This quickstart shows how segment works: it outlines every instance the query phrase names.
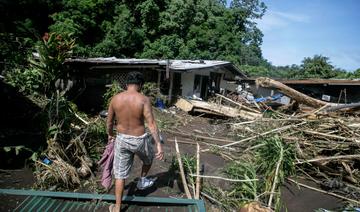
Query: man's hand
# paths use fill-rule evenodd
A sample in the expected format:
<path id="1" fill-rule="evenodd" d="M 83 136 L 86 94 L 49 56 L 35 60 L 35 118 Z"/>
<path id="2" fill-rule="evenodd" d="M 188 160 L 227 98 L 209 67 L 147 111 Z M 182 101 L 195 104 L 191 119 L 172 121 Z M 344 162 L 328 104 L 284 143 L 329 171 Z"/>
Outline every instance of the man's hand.
<path id="1" fill-rule="evenodd" d="M 162 145 L 159 143 L 157 143 L 157 153 L 155 155 L 156 159 L 161 160 L 163 160 L 164 156 L 164 151 L 163 153 Z"/>
<path id="2" fill-rule="evenodd" d="M 115 137 L 110 135 L 108 135 L 108 142 L 114 142 L 115 141 Z"/>

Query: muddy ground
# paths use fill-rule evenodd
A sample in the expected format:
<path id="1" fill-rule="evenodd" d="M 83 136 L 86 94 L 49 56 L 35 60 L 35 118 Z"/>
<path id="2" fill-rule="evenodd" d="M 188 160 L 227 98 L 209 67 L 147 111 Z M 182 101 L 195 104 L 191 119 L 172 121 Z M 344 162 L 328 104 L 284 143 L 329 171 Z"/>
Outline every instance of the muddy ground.
<path id="1" fill-rule="evenodd" d="M 175 135 L 171 133 L 163 133 L 167 139 L 164 145 L 165 157 L 165 161 L 155 161 L 149 173 L 150 177 L 158 177 L 155 186 L 144 191 L 140 191 L 136 189 L 136 183 L 141 170 L 141 161 L 136 157 L 134 165 L 129 178 L 126 182 L 125 195 L 149 196 L 158 197 L 185 198 L 180 181 L 176 175 L 169 168 L 175 155 L 175 150 L 174 143 Z M 335 210 L 343 205 L 339 199 L 304 188 L 299 189 L 297 186 L 291 183 L 285 183 L 282 189 L 282 200 L 285 207 L 289 212 L 304 211 L 313 211 L 320 208 Z M 219 137 L 227 137 L 227 129 L 226 120 L 215 121 L 211 118 L 197 117 L 191 117 L 186 124 L 177 126 L 175 130 L 189 136 L 194 133 Z M 0 170 L 0 188 L 31 188 L 34 180 L 31 168 L 13 169 L 9 167 Z M 201 162 L 204 168 L 204 175 L 222 175 L 222 169 L 225 165 L 225 161 L 222 157 L 209 153 L 201 153 Z M 23 197 L 7 196 L 0 195 L 0 211 L 11 211 L 24 199 Z M 195 155 L 196 146 L 188 143 L 179 143 L 181 154 Z M 225 186 L 224 182 L 218 180 L 206 179 L 206 180 L 220 187 Z M 124 211 L 140 211 L 142 207 L 126 206 Z M 178 141 L 192 141 L 186 136 L 182 136 L 176 135 Z M 206 199 L 206 206 L 209 211 L 219 211 L 213 207 Z M 159 208 L 151 207 L 149 211 L 161 211 Z M 114 193 L 114 186 L 109 191 L 110 195 Z M 102 208 L 98 211 L 107 211 L 107 208 Z M 201 147 L 204 148 L 208 146 L 202 144 Z M 311 184 L 310 181 L 305 183 Z M 98 177 L 100 173 L 96 173 Z"/>

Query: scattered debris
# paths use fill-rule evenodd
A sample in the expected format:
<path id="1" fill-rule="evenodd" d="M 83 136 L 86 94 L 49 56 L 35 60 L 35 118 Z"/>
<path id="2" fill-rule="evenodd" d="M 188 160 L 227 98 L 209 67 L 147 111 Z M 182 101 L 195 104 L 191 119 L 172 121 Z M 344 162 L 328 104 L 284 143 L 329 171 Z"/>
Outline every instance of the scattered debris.
<path id="1" fill-rule="evenodd" d="M 240 117 L 247 120 L 251 120 L 262 117 L 262 114 L 258 112 L 251 112 L 246 110 L 242 110 L 234 107 L 208 102 L 197 100 L 188 99 L 180 98 L 176 103 L 175 105 L 179 108 L 186 112 L 193 112 L 209 114 L 218 116 L 222 117 L 226 117 L 235 118 Z"/>
<path id="2" fill-rule="evenodd" d="M 214 98 L 207 102 L 197 100 L 180 98 L 175 105 L 182 110 L 191 113 L 195 112 L 227 117 L 226 125 L 230 126 L 227 137 L 218 137 L 202 130 L 194 129 L 193 133 L 185 133 L 180 130 L 167 129 L 164 131 L 187 140 L 179 142 L 185 145 L 189 144 L 195 145 L 194 139 L 201 145 L 201 152 L 213 153 L 218 155 L 228 162 L 229 166 L 223 168 L 223 176 L 193 174 L 185 171 L 188 178 L 193 177 L 202 178 L 201 195 L 225 211 L 238 210 L 243 211 L 250 206 L 258 204 L 259 211 L 281 210 L 282 206 L 280 198 L 280 191 L 282 183 L 287 180 L 295 183 L 290 177 L 314 182 L 318 185 L 314 187 L 302 183 L 298 185 L 340 198 L 354 205 L 359 205 L 360 193 L 360 125 L 356 123 L 360 122 L 358 110 L 360 103 L 344 104 L 331 103 L 312 98 L 274 80 L 266 78 L 259 78 L 257 82 L 259 86 L 274 87 L 290 99 L 287 105 L 274 109 L 270 104 L 276 100 L 270 97 L 265 101 L 250 100 L 234 93 L 227 96 L 216 94 Z M 227 186 L 223 187 L 215 186 L 218 181 L 226 182 Z"/>

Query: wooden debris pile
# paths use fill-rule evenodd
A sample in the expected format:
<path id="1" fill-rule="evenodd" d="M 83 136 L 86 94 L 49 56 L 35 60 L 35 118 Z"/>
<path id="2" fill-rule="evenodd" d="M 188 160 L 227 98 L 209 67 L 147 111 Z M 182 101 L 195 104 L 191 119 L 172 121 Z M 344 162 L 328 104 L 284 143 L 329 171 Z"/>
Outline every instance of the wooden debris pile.
<path id="1" fill-rule="evenodd" d="M 217 98 L 214 102 L 209 102 L 197 100 L 180 98 L 176 103 L 175 106 L 181 109 L 186 112 L 193 112 L 198 113 L 209 114 L 218 116 L 222 117 L 237 118 L 239 117 L 247 120 L 251 120 L 262 117 L 262 115 L 260 111 L 256 109 L 249 107 L 244 104 L 241 104 L 230 99 L 222 95 L 216 94 Z"/>
<path id="2" fill-rule="evenodd" d="M 360 118 L 355 116 L 337 116 L 336 118 L 323 115 L 318 115 L 310 119 L 300 114 L 292 116 L 278 113 L 276 118 L 262 118 L 250 121 L 238 121 L 234 120 L 230 123 L 231 129 L 227 139 L 210 136 L 202 136 L 195 132 L 191 137 L 201 144 L 201 152 L 211 152 L 219 155 L 228 161 L 228 166 L 223 168 L 223 176 L 201 176 L 205 180 L 200 194 L 226 211 L 238 209 L 251 202 L 256 202 L 264 207 L 273 210 L 281 209 L 280 189 L 283 182 L 288 181 L 294 182 L 302 179 L 300 186 L 311 189 L 337 197 L 353 205 L 360 205 L 360 124 Z M 229 185 L 225 190 L 215 185 L 211 179 L 219 179 L 227 181 Z M 309 181 L 316 183 L 317 187 L 309 186 Z M 172 133 L 181 137 L 181 133 L 176 131 Z M 196 142 L 183 142 L 191 144 Z"/>
<path id="3" fill-rule="evenodd" d="M 104 148 L 104 144 L 107 139 L 106 126 L 105 119 L 98 117 L 91 118 L 78 110 L 75 104 L 67 100 L 62 92 L 57 91 L 50 99 L 44 99 L 46 103 L 43 109 L 44 116 L 47 117 L 45 121 L 47 130 L 46 134 L 47 146 L 42 152 L 37 153 L 37 157 L 35 157 L 34 174 L 36 179 L 35 186 L 41 189 L 60 190 L 78 189 L 83 185 L 88 190 L 97 190 L 96 180 L 93 172 L 96 168 L 95 161 L 99 160 Z"/>
<path id="4" fill-rule="evenodd" d="M 199 176 L 206 179 L 201 191 L 202 195 L 226 211 L 237 210 L 247 204 L 255 203 L 271 210 L 281 210 L 280 190 L 284 181 L 297 182 L 301 180 L 300 186 L 337 197 L 355 206 L 360 206 L 360 119 L 359 115 L 360 103 L 344 104 L 330 103 L 310 97 L 279 82 L 268 78 L 258 78 L 256 82 L 257 86 L 274 88 L 291 99 L 290 103 L 275 109 L 268 104 L 271 100 L 263 102 L 250 101 L 240 95 L 232 94 L 225 97 L 216 93 L 216 97 L 208 102 L 181 98 L 175 105 L 183 111 L 217 115 L 230 118 L 227 124 L 230 128 L 227 137 L 216 137 L 210 132 L 202 132 L 194 130 L 191 134 L 183 132 L 178 129 L 171 130 L 167 129 L 168 133 L 182 137 L 177 142 L 192 145 L 200 143 L 202 152 L 211 152 L 219 155 L 227 161 L 228 165 L 223 168 L 223 176 Z M 218 179 L 226 181 L 229 185 L 223 189 L 213 184 L 211 179 Z M 316 187 L 310 186 L 309 181 L 316 183 Z M 198 175 L 189 174 L 194 177 Z"/>

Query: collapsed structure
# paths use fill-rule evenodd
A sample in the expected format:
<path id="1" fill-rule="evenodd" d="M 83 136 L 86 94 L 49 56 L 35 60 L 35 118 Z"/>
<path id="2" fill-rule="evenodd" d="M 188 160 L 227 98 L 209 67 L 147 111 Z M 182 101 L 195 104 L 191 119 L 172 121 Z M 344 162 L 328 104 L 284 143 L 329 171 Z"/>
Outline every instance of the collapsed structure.
<path id="1" fill-rule="evenodd" d="M 187 155 L 177 151 L 176 155 L 184 160 L 184 167 L 181 174 L 187 178 L 182 182 L 184 188 L 199 189 L 202 197 L 226 211 L 237 209 L 250 202 L 276 210 L 281 202 L 281 187 L 284 182 L 294 182 L 298 178 L 305 179 L 298 185 L 359 205 L 360 191 L 360 153 L 359 138 L 360 132 L 358 103 L 346 104 L 357 100 L 352 95 L 360 83 L 356 81 L 347 81 L 348 87 L 332 92 L 331 97 L 320 100 L 319 96 L 297 90 L 287 82 L 281 82 L 267 78 L 249 79 L 231 63 L 222 61 L 147 60 L 106 58 L 90 58 L 86 59 L 68 59 L 65 63 L 72 71 L 73 90 L 80 94 L 78 100 L 91 107 L 103 106 L 103 94 L 109 84 L 114 80 L 118 81 L 123 87 L 126 74 L 134 70 L 143 72 L 147 81 L 154 82 L 162 92 L 168 96 L 169 103 L 176 96 L 178 100 L 174 107 L 163 110 L 155 110 L 159 127 L 169 138 L 167 142 L 170 157 L 174 154 L 172 141 L 186 145 L 198 145 L 197 155 L 212 153 L 217 161 L 222 160 L 226 166 L 207 168 L 215 162 L 197 157 L 197 170 L 202 162 L 206 164 L 204 174 L 200 175 L 193 168 Z M 104 129 L 104 121 L 98 118 L 85 121 L 76 114 L 70 128 L 80 134 L 63 147 L 52 141 L 48 141 L 50 149 L 45 153 L 53 163 L 49 166 L 38 160 L 39 170 L 36 177 L 46 188 L 56 182 L 69 187 L 81 184 L 80 180 L 89 178 L 88 183 L 96 188 L 93 162 L 88 161 L 87 156 L 91 154 L 85 149 L 93 143 L 104 140 L 106 134 L 89 139 L 84 137 L 92 132 L 92 128 L 99 122 L 98 129 Z M 195 118 L 186 113 L 201 115 L 206 114 L 215 120 L 219 117 L 226 117 L 226 123 L 204 127 L 198 123 L 191 123 Z M 317 87 L 329 87 L 331 82 L 317 81 Z M 210 179 L 222 180 L 228 182 L 224 188 Z M 199 177 L 206 178 L 207 184 L 200 185 Z M 193 185 L 186 185 L 186 180 L 190 184 L 194 184 L 194 176 L 199 184 Z M 332 85 L 340 84 L 345 81 L 332 81 Z M 174 179 L 178 177 L 175 173 L 168 171 Z M 311 186 L 306 181 L 313 181 L 317 186 Z M 330 94 L 322 91 L 324 95 Z M 215 168 L 220 171 L 214 172 Z"/>
<path id="2" fill-rule="evenodd" d="M 230 62 L 224 61 L 198 60 L 161 60 L 139 59 L 120 59 L 112 57 L 110 58 L 90 58 L 82 59 L 78 58 L 65 60 L 65 65 L 72 70 L 73 75 L 72 77 L 75 82 L 75 86 L 83 92 L 80 97 L 80 101 L 87 102 L 86 100 L 91 96 L 91 106 L 102 105 L 98 102 L 102 102 L 102 94 L 106 91 L 106 86 L 115 81 L 119 82 L 121 86 L 125 86 L 125 79 L 128 72 L 135 71 L 143 72 L 146 82 L 152 82 L 156 83 L 161 92 L 167 96 L 170 103 L 177 96 L 184 96 L 195 97 L 203 99 L 207 99 L 211 92 L 216 93 L 227 90 L 236 91 L 236 80 L 245 79 L 246 75 Z"/>

